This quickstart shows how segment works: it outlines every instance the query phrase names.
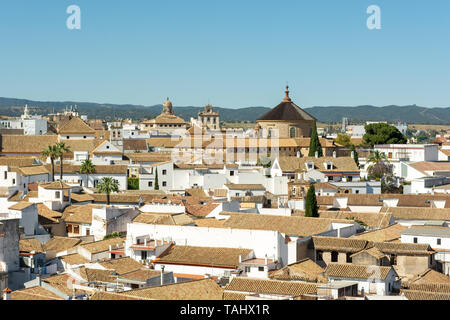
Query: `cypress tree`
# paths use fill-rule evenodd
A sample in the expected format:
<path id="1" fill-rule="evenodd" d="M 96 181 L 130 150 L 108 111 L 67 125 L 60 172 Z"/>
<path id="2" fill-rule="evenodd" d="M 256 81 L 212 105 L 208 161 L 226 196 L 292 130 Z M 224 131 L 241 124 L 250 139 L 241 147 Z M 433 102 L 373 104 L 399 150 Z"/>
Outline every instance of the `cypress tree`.
<path id="1" fill-rule="evenodd" d="M 318 137 L 317 130 L 316 121 L 314 121 L 312 132 L 310 140 L 310 143 L 308 156 L 313 157 L 315 156 L 315 152 L 318 151 L 318 156 L 321 157 L 323 156 L 322 145 L 321 147 L 320 141 Z"/>
<path id="2" fill-rule="evenodd" d="M 314 183 L 313 185 L 312 183 L 307 193 L 306 199 L 305 202 L 305 217 L 317 217 L 319 216 L 318 211 L 317 199 L 316 199 Z"/>
<path id="3" fill-rule="evenodd" d="M 359 162 L 358 155 L 356 151 L 356 149 L 354 145 L 352 145 L 350 149 L 353 153 L 353 157 L 355 162 L 358 167 L 359 167 Z"/>
<path id="4" fill-rule="evenodd" d="M 158 171 L 156 166 L 155 169 L 156 172 L 155 177 L 155 183 L 154 190 L 159 190 L 158 175 Z"/>

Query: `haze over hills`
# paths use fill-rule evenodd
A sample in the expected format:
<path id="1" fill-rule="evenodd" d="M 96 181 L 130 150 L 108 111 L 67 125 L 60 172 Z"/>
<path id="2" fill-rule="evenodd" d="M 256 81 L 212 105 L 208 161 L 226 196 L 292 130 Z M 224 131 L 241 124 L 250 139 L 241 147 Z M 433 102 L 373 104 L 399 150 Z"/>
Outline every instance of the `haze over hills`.
<path id="1" fill-rule="evenodd" d="M 344 116 L 355 121 L 364 121 L 368 120 L 393 122 L 400 121 L 409 123 L 432 124 L 450 124 L 450 108 L 427 108 L 414 105 L 404 106 L 397 106 L 393 105 L 382 107 L 377 107 L 367 105 L 354 107 L 342 106 L 335 106 L 303 108 L 321 122 L 330 123 L 340 122 Z M 150 106 L 136 105 L 101 104 L 97 103 L 68 101 L 60 102 L 48 102 L 9 98 L 0 98 L 0 115 L 13 116 L 20 116 L 23 112 L 23 106 L 27 104 L 32 107 L 31 112 L 37 114 L 47 114 L 64 110 L 67 105 L 77 105 L 80 113 L 85 114 L 90 118 L 101 118 L 110 121 L 113 117 L 139 119 L 156 117 L 161 111 L 163 105 L 159 104 Z M 250 107 L 235 109 L 220 108 L 215 106 L 214 109 L 220 113 L 220 120 L 227 122 L 254 121 L 272 108 L 265 107 Z M 174 113 L 188 121 L 192 117 L 197 117 L 198 112 L 204 107 L 189 106 L 181 107 L 174 106 Z"/>

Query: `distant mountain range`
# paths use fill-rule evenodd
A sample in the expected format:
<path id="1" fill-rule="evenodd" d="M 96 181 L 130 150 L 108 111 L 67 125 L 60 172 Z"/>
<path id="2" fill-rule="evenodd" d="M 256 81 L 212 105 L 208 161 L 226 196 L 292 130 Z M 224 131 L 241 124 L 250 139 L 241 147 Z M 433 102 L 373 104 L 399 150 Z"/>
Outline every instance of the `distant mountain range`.
<path id="1" fill-rule="evenodd" d="M 382 107 L 376 107 L 368 105 L 355 107 L 341 106 L 332 106 L 305 108 L 303 109 L 315 117 L 321 122 L 328 123 L 341 122 L 343 117 L 358 122 L 370 120 L 377 121 L 402 122 L 422 124 L 450 124 L 450 108 L 427 108 L 414 105 L 404 106 L 397 106 L 393 105 Z M 91 118 L 98 118 L 109 120 L 116 118 L 130 118 L 135 119 L 152 118 L 160 114 L 162 108 L 161 104 L 151 106 L 135 105 L 128 104 L 124 105 L 69 101 L 59 102 L 49 102 L 35 101 L 23 99 L 5 98 L 0 98 L 0 115 L 13 116 L 20 116 L 23 112 L 23 107 L 26 103 L 31 108 L 31 112 L 37 114 L 46 114 L 61 111 L 68 105 L 77 105 L 80 114 L 84 114 Z M 265 107 L 251 107 L 232 109 L 214 107 L 214 110 L 220 113 L 220 120 L 227 122 L 237 122 L 246 121 L 253 122 L 272 108 Z M 188 106 L 182 107 L 174 106 L 174 113 L 187 121 L 192 117 L 196 118 L 198 113 L 203 107 Z"/>

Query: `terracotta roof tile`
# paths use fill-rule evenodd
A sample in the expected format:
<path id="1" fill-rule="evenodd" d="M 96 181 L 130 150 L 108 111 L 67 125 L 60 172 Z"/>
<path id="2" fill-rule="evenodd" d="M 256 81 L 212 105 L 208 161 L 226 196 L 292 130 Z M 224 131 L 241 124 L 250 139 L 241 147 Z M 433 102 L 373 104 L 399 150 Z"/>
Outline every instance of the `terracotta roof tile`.
<path id="1" fill-rule="evenodd" d="M 70 265 L 79 265 L 88 263 L 90 261 L 79 254 L 77 253 L 73 254 L 72 254 L 60 257 L 61 260 L 66 263 Z"/>
<path id="2" fill-rule="evenodd" d="M 224 223 L 224 227 L 228 228 L 258 230 L 273 230 L 287 235 L 298 236 L 309 236 L 325 232 L 330 230 L 331 224 L 333 222 L 352 223 L 351 221 L 345 220 L 339 220 L 320 218 L 315 218 L 291 216 L 278 216 L 272 215 L 250 214 L 234 214 Z"/>
<path id="3" fill-rule="evenodd" d="M 29 202 L 25 201 L 21 201 L 9 207 L 7 208 L 11 210 L 16 210 L 20 211 L 34 205 L 34 203 Z"/>
<path id="4" fill-rule="evenodd" d="M 201 280 L 197 280 L 161 286 L 147 288 L 128 291 L 122 294 L 129 297 L 162 300 L 221 300 L 223 296 L 223 291 L 213 279 L 203 279 Z"/>
<path id="5" fill-rule="evenodd" d="M 313 283 L 296 281 L 289 281 L 271 280 L 241 277 L 234 277 L 231 281 L 225 288 L 225 292 L 229 292 L 252 293 L 273 294 L 277 294 L 295 296 L 299 296 L 305 294 L 313 294 L 317 292 L 317 285 Z"/>
<path id="6" fill-rule="evenodd" d="M 400 294 L 405 296 L 409 300 L 450 300 L 450 293 L 434 292 L 423 291 L 409 290 L 400 290 Z"/>
<path id="7" fill-rule="evenodd" d="M 390 226 L 377 230 L 369 231 L 362 233 L 356 234 L 350 237 L 356 239 L 372 241 L 381 242 L 387 242 L 402 238 L 401 237 L 401 232 L 409 227 L 401 225 L 397 223 Z"/>
<path id="8" fill-rule="evenodd" d="M 254 251 L 250 249 L 226 248 L 209 247 L 183 246 L 175 245 L 154 260 L 154 263 L 163 264 L 176 264 L 197 265 L 236 268 L 239 263 L 239 255 L 243 260 L 251 254 Z"/>
<path id="9" fill-rule="evenodd" d="M 368 242 L 364 240 L 346 238 L 328 237 L 322 237 L 312 237 L 313 246 L 315 250 L 319 250 L 345 252 L 357 252 L 365 249 L 368 244 Z"/>
<path id="10" fill-rule="evenodd" d="M 33 251 L 40 252 L 44 252 L 43 246 L 39 241 L 34 238 L 29 238 L 31 239 L 23 239 L 19 241 L 19 251 L 24 252 L 29 252 Z"/>
<path id="11" fill-rule="evenodd" d="M 307 168 L 306 163 L 312 161 L 314 164 L 315 169 L 322 172 L 360 172 L 353 158 L 349 157 L 321 157 L 317 158 L 313 157 L 295 157 L 281 157 L 278 159 L 280 167 L 284 172 L 296 172 L 305 170 L 306 172 Z M 326 169 L 324 164 L 330 162 L 333 164 L 333 169 Z"/>
<path id="12" fill-rule="evenodd" d="M 127 273 L 128 273 L 142 269 L 144 266 L 140 263 L 133 259 L 129 257 L 123 257 L 121 258 L 108 260 L 106 261 L 100 262 L 98 263 L 106 269 L 114 270 L 117 274 L 121 275 Z"/>
<path id="13" fill-rule="evenodd" d="M 77 117 L 73 117 L 73 118 L 66 122 L 58 131 L 59 134 L 94 134 L 95 130 L 85 123 L 81 118 Z"/>
<path id="14" fill-rule="evenodd" d="M 74 238 L 54 236 L 48 241 L 44 244 L 45 251 L 55 250 L 57 254 L 58 253 L 67 250 L 76 246 L 80 244 L 82 240 L 75 238 Z"/>
<path id="15" fill-rule="evenodd" d="M 392 268 L 392 267 L 375 266 L 359 265 L 348 263 L 343 264 L 337 263 L 329 263 L 326 268 L 325 273 L 328 278 L 332 277 L 335 278 L 360 279 L 368 279 L 385 280 Z"/>
<path id="16" fill-rule="evenodd" d="M 269 278 L 279 280 L 298 280 L 310 282 L 319 282 L 321 283 L 326 282 L 326 278 L 324 276 L 324 272 L 325 270 L 310 259 L 304 259 L 300 261 L 286 266 L 281 269 L 274 271 L 270 273 Z"/>
<path id="17" fill-rule="evenodd" d="M 112 245 L 113 247 L 117 245 L 122 248 L 124 241 L 125 243 L 125 238 L 120 237 L 116 237 L 114 238 L 110 238 L 105 240 L 97 241 L 81 245 L 81 247 L 82 247 L 92 253 L 97 253 L 104 252 L 109 250 L 109 246 Z"/>
<path id="18" fill-rule="evenodd" d="M 14 300 L 65 300 L 65 299 L 48 290 L 43 288 L 44 287 L 37 286 L 36 287 L 28 288 L 15 291 L 14 290 L 11 294 L 11 299 Z"/>

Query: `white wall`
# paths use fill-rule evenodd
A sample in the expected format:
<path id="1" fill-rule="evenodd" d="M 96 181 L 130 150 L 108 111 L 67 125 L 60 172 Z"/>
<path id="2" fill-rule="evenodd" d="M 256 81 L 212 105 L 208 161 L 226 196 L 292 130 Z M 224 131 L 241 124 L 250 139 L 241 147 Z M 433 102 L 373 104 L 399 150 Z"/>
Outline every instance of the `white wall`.
<path id="1" fill-rule="evenodd" d="M 287 260 L 287 250 L 284 238 L 276 231 L 235 229 L 227 228 L 212 228 L 188 226 L 155 225 L 136 223 L 129 223 L 127 230 L 127 238 L 126 253 L 129 254 L 129 247 L 137 236 L 149 235 L 151 239 L 164 240 L 170 239 L 179 245 L 216 247 L 235 248 L 243 248 L 254 249 L 256 257 L 265 257 L 266 254 L 271 259 L 274 255 L 277 260 L 283 259 L 284 264 Z"/>

